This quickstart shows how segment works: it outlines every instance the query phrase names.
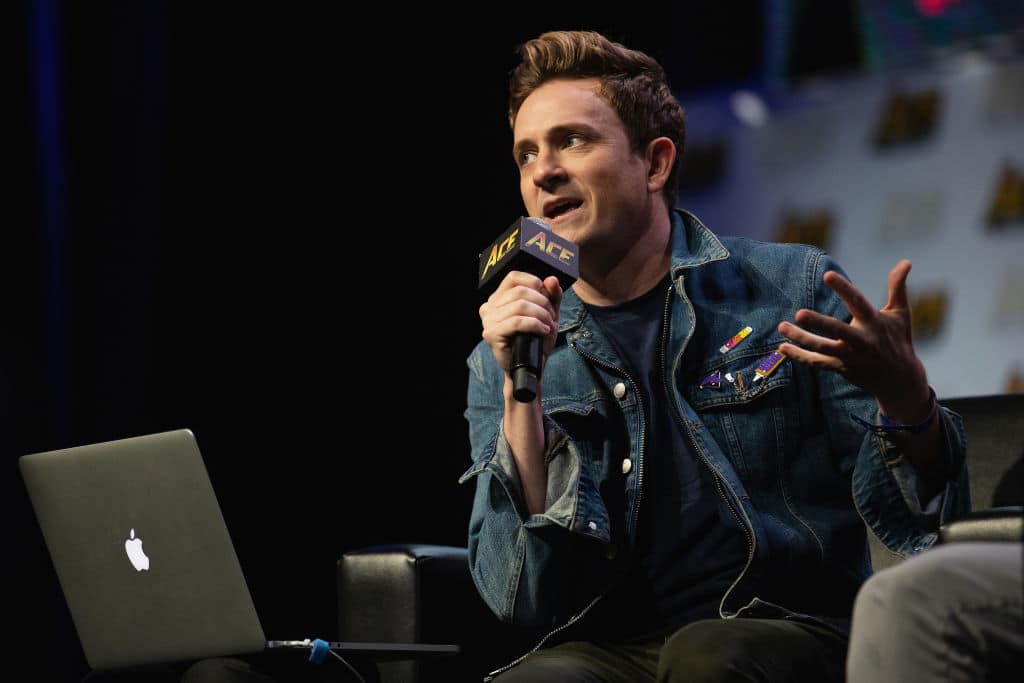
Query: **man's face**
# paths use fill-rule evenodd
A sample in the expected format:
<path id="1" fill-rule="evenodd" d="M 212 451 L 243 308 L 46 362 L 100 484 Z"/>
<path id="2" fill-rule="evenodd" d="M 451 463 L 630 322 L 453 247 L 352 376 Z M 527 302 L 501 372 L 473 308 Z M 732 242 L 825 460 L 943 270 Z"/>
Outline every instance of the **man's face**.
<path id="1" fill-rule="evenodd" d="M 581 246 L 589 243 L 591 250 L 610 238 L 627 239 L 644 219 L 643 211 L 648 202 L 647 167 L 643 155 L 633 153 L 624 127 L 616 112 L 599 95 L 598 79 L 551 80 L 532 92 L 522 104 L 515 121 L 513 153 L 520 172 L 520 189 L 528 215 L 545 219 L 557 234 Z"/>

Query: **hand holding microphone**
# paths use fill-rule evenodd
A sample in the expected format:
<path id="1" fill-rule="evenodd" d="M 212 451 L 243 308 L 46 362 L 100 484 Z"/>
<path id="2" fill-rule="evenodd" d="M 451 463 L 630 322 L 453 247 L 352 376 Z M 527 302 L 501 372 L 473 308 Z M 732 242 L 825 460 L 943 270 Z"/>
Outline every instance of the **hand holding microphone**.
<path id="1" fill-rule="evenodd" d="M 478 285 L 481 289 L 499 283 L 487 302 L 481 307 L 484 335 L 501 364 L 507 368 L 513 380 L 513 396 L 519 402 L 531 402 L 536 396 L 543 363 L 545 337 L 553 343 L 562 290 L 568 288 L 578 277 L 578 250 L 574 244 L 555 235 L 541 219 L 520 217 L 493 243 L 479 254 Z M 557 285 L 549 277 L 557 278 Z"/>

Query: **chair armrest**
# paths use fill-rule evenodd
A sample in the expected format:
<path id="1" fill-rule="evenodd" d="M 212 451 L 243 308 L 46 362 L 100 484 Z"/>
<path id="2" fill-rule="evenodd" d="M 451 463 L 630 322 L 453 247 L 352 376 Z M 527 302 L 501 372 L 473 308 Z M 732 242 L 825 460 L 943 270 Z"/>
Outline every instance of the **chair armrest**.
<path id="1" fill-rule="evenodd" d="M 444 623 L 437 623 L 438 614 L 428 609 L 434 595 L 447 595 L 452 602 L 453 612 L 460 611 L 474 589 L 469 580 L 466 548 L 426 545 L 380 545 L 346 552 L 339 560 L 337 568 L 339 639 L 346 640 L 390 642 L 451 642 Z"/>
<path id="2" fill-rule="evenodd" d="M 343 641 L 457 644 L 461 647 L 459 655 L 401 662 L 383 662 L 378 665 L 382 681 L 455 680 L 481 680 L 488 672 L 501 666 L 531 647 L 533 634 L 500 622 L 481 599 L 470 576 L 467 548 L 421 544 L 394 544 L 362 548 L 344 553 L 337 564 L 338 638 Z"/>
<path id="3" fill-rule="evenodd" d="M 1007 506 L 973 511 L 963 517 L 940 526 L 938 544 L 969 541 L 978 542 L 1020 541 L 1024 540 L 1024 506 Z"/>

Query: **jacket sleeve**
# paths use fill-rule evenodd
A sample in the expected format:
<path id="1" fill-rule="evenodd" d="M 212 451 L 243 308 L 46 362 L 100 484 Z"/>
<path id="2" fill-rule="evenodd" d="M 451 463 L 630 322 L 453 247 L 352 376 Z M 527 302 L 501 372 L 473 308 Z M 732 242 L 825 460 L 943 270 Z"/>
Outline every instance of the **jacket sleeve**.
<path id="1" fill-rule="evenodd" d="M 829 416 L 830 441 L 834 444 L 859 443 L 852 476 L 852 495 L 861 517 L 887 548 L 902 556 L 919 552 L 935 544 L 938 526 L 970 510 L 969 486 L 966 465 L 966 442 L 962 421 L 958 415 L 940 406 L 938 414 L 941 423 L 946 479 L 942 492 L 926 506 L 918 498 L 913 467 L 904 455 L 903 440 L 910 437 L 877 432 L 865 426 L 856 418 L 872 424 L 880 424 L 879 412 L 874 398 L 836 372 L 822 371 L 817 374 L 824 405 L 833 406 L 836 413 Z M 851 316 L 842 300 L 823 283 L 822 276 L 828 269 L 844 274 L 841 268 L 825 254 L 818 251 L 811 260 L 808 307 L 842 320 L 849 320 Z"/>
<path id="2" fill-rule="evenodd" d="M 501 621 L 539 627 L 564 620 L 574 606 L 569 583 L 581 555 L 610 541 L 607 511 L 587 467 L 582 467 L 579 452 L 567 434 L 545 414 L 544 421 L 546 439 L 545 456 L 548 474 L 545 510 L 542 514 L 527 515 L 517 468 L 501 427 L 504 407 L 501 383 L 504 377 L 488 347 L 480 343 L 468 357 L 469 381 L 465 416 L 469 424 L 472 464 L 459 480 L 461 484 L 475 479 L 476 487 L 470 519 L 468 545 L 470 569 L 477 591 Z"/>

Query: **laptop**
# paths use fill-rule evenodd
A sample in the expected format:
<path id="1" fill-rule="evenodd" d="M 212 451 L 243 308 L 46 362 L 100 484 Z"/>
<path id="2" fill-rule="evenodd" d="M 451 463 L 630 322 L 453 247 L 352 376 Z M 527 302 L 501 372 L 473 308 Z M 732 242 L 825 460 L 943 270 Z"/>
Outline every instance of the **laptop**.
<path id="1" fill-rule="evenodd" d="M 311 648 L 310 641 L 267 640 L 193 432 L 187 428 L 129 438 L 21 456 L 19 467 L 89 667 L 101 671 L 260 652 L 268 648 Z M 330 642 L 330 650 L 384 660 L 458 653 L 456 644 Z"/>

